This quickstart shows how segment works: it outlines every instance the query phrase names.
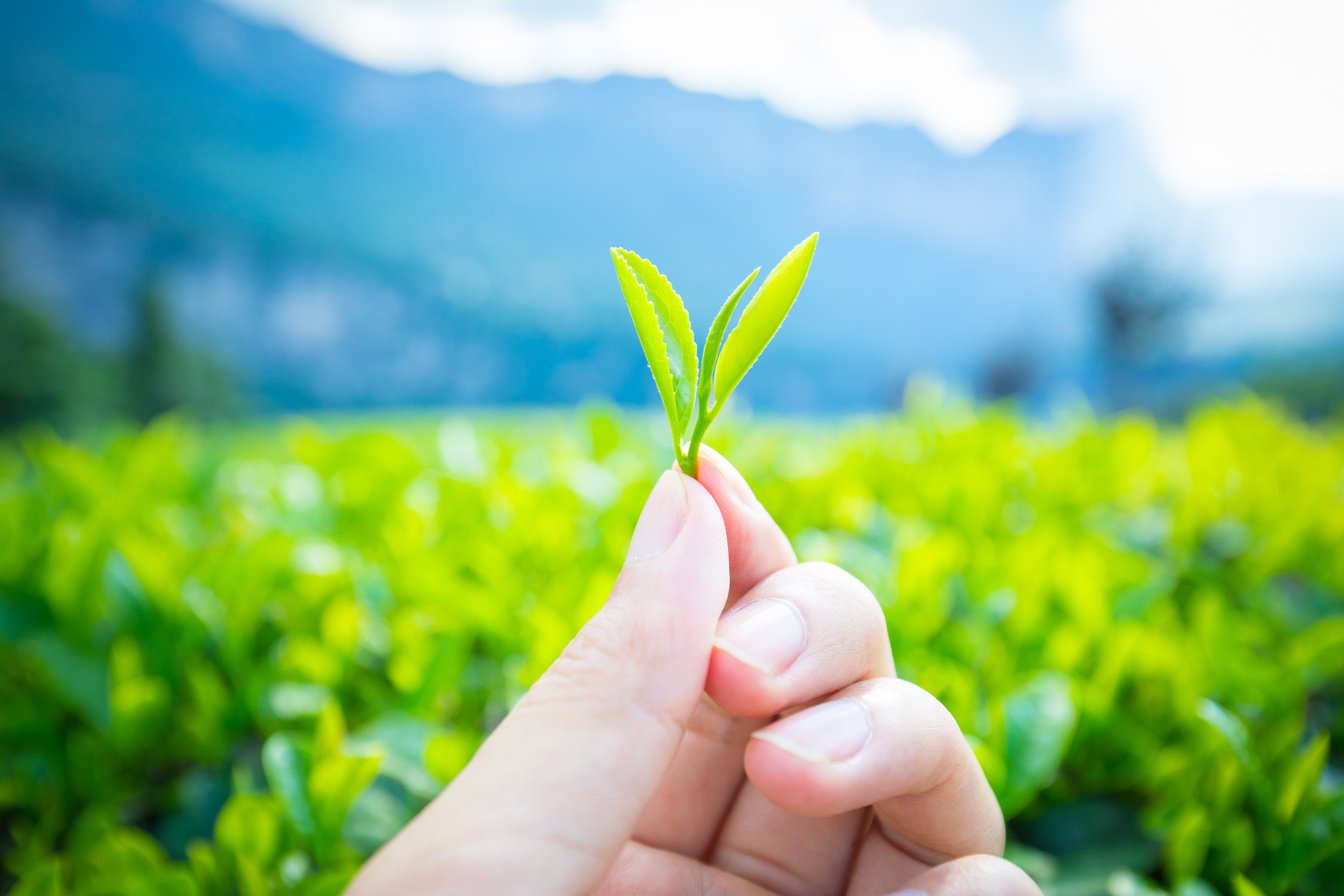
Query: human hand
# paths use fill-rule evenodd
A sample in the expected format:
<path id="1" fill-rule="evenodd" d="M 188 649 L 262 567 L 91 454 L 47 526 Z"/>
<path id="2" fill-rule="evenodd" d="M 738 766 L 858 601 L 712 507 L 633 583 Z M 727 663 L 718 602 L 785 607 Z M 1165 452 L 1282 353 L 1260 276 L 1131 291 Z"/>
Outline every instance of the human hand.
<path id="1" fill-rule="evenodd" d="M 364 867 L 349 894 L 426 893 L 779 894 L 886 894 L 901 890 L 947 896 L 1040 894 L 1027 875 L 1001 858 L 1005 831 L 999 806 L 952 716 L 927 692 L 896 677 L 882 613 L 873 595 L 854 578 L 829 564 L 798 564 L 786 539 L 739 474 L 719 454 L 703 449 L 698 482 L 672 470 L 663 474 L 647 501 L 611 597 L 489 738 L 453 783 Z"/>

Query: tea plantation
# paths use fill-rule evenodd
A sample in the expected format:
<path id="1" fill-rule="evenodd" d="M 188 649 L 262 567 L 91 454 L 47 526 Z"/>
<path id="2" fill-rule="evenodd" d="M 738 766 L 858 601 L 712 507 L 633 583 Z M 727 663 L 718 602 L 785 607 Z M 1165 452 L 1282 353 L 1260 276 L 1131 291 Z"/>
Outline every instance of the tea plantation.
<path id="1" fill-rule="evenodd" d="M 35 429 L 4 439 L 0 459 L 0 886 L 25 894 L 336 894 L 363 859 L 460 770 L 480 741 L 606 596 L 647 489 L 667 462 L 663 422 L 594 408 L 575 413 L 257 423 L 223 430 L 166 418 L 144 430 L 66 439 Z M 1045 423 L 923 394 L 900 417 L 830 421 L 726 421 L 715 442 L 746 473 L 805 558 L 838 562 L 869 584 L 885 607 L 898 670 L 945 701 L 974 745 L 1011 821 L 1011 853 L 1055 895 L 1344 893 L 1344 425 L 1305 425 L 1253 399 L 1208 407 L 1169 427 L 1142 417 L 1094 418 L 1083 411 Z"/>

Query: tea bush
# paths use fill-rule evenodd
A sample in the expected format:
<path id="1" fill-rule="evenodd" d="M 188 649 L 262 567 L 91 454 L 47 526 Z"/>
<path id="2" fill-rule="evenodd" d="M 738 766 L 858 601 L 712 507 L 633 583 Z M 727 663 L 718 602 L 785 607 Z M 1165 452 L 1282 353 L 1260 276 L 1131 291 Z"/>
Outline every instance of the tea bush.
<path id="1" fill-rule="evenodd" d="M 660 423 L 592 408 L 580 415 L 477 416 L 256 424 L 226 431 L 166 418 L 143 430 L 69 440 L 30 430 L 0 448 L 0 876 L 16 893 L 337 893 L 360 863 L 462 767 L 480 741 L 606 596 L 641 504 L 664 458 Z M 1001 409 L 975 410 L 924 390 L 899 418 L 727 425 L 719 440 L 808 559 L 834 560 L 867 582 L 885 606 L 898 669 L 947 703 L 975 747 L 1011 821 L 1012 854 L 1055 894 L 1334 893 L 1344 879 L 1344 713 L 1344 427 L 1304 425 L 1253 399 L 1205 408 L 1171 429 L 1141 417 L 1030 422 Z"/>

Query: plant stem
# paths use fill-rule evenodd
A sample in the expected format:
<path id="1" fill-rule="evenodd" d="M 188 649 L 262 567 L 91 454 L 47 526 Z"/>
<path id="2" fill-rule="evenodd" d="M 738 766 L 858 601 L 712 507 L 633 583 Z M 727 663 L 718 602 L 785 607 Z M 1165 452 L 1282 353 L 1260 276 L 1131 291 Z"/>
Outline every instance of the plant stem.
<path id="1" fill-rule="evenodd" d="M 695 478 L 697 474 L 697 465 L 693 459 L 683 450 L 679 443 L 676 450 L 676 462 L 681 471 L 687 475 Z"/>

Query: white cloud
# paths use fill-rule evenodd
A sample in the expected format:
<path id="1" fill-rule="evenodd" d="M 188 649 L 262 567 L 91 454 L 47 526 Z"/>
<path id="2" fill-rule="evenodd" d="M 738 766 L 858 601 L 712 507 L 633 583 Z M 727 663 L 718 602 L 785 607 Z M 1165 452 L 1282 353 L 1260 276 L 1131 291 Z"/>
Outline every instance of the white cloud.
<path id="1" fill-rule="evenodd" d="M 1079 78 L 1090 85 L 1098 103 L 1112 103 L 1130 114 L 1160 175 L 1178 193 L 1203 199 L 1273 191 L 1344 193 L 1344 5 L 1335 0 L 1277 0 L 1271 3 L 1242 0 L 1076 0 L 1063 15 L 1078 52 Z"/>
<path id="2" fill-rule="evenodd" d="M 599 0 L 576 7 L 564 3 L 524 4 L 516 0 L 222 0 L 262 18 L 284 22 L 330 48 L 372 66 L 399 71 L 443 69 L 486 84 L 515 84 L 560 77 L 587 80 L 615 73 L 665 78 L 685 89 L 763 99 L 785 114 L 835 128 L 863 122 L 918 126 L 949 150 L 973 153 L 1022 122 L 1058 127 L 1116 114 L 1133 124 L 1163 181 L 1178 194 L 1202 199 L 1278 191 L 1344 194 L 1344 2 L 1323 0 L 1019 0 L 1007 7 L 984 0 L 933 0 L 881 6 L 874 0 Z"/>
<path id="3" fill-rule="evenodd" d="M 763 99 L 783 113 L 834 128 L 860 123 L 915 124 L 953 152 L 975 152 L 1013 127 L 1021 113 L 1014 89 L 980 70 L 973 52 L 955 32 L 933 27 L 896 27 L 875 17 L 863 0 L 679 0 L 611 0 L 593 13 L 542 17 L 505 4 L 472 2 L 434 5 L 383 0 L 228 0 L 258 16 L 285 21 L 326 46 L 369 65 L 401 72 L 441 68 L 486 84 L 516 84 L 557 77 L 587 80 L 615 73 L 665 78 L 684 89 Z"/>

